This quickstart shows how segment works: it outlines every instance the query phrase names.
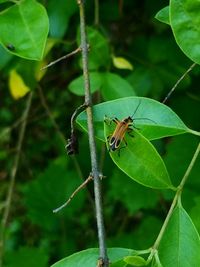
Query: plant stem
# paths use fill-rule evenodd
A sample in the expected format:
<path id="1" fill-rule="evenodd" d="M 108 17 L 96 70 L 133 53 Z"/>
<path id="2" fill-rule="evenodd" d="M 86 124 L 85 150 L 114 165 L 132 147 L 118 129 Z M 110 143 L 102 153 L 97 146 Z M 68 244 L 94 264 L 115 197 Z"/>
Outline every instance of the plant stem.
<path id="1" fill-rule="evenodd" d="M 16 154 L 14 160 L 13 167 L 11 171 L 10 184 L 8 190 L 5 208 L 1 224 L 1 228 L 0 245 L 0 266 L 2 266 L 3 262 L 3 253 L 5 241 L 5 234 L 6 226 L 7 224 L 10 211 L 12 199 L 14 188 L 15 182 L 15 178 L 17 173 L 22 146 L 23 140 L 24 138 L 27 121 L 28 114 L 31 106 L 33 92 L 30 92 L 27 100 L 26 107 L 23 114 L 22 118 L 22 122 L 19 134 L 19 137 L 16 150 Z"/>
<path id="2" fill-rule="evenodd" d="M 83 0 L 76 0 L 79 6 L 80 14 L 80 21 L 81 43 L 82 56 L 83 70 L 84 81 L 85 95 L 85 103 L 87 106 L 86 110 L 87 116 L 88 131 L 91 160 L 92 173 L 94 180 L 94 188 L 95 202 L 96 214 L 97 226 L 99 242 L 99 255 L 102 260 L 102 266 L 106 267 L 109 265 L 105 240 L 105 234 L 103 214 L 102 205 L 102 198 L 100 178 L 99 173 L 99 169 L 97 161 L 96 145 L 95 140 L 94 133 L 93 120 L 92 105 L 90 89 L 90 84 L 88 66 L 88 49 L 86 33 L 84 6 Z"/>
<path id="3" fill-rule="evenodd" d="M 165 98 L 162 102 L 163 103 L 165 103 L 174 91 L 179 84 L 185 77 L 196 65 L 196 63 L 193 63 L 184 73 L 178 80 L 173 87 L 169 92 Z"/>
<path id="4" fill-rule="evenodd" d="M 61 61 L 62 60 L 66 59 L 76 54 L 81 51 L 81 48 L 79 47 L 70 53 L 61 57 L 62 58 L 59 58 L 51 62 L 47 65 L 45 65 L 45 66 L 40 69 L 43 70 L 50 67 L 55 64 Z"/>
<path id="5" fill-rule="evenodd" d="M 94 24 L 97 26 L 99 26 L 99 0 L 95 0 L 94 3 L 94 16 L 95 16 L 94 20 Z"/>
<path id="6" fill-rule="evenodd" d="M 177 189 L 177 191 L 174 198 L 170 208 L 168 212 L 167 216 L 163 224 L 159 234 L 153 246 L 153 249 L 154 251 L 158 249 L 159 245 L 164 233 L 168 223 L 170 219 L 173 212 L 175 205 L 176 207 L 177 202 L 180 197 L 184 186 L 194 165 L 200 152 L 200 143 L 199 143 L 191 161 L 180 183 Z"/>

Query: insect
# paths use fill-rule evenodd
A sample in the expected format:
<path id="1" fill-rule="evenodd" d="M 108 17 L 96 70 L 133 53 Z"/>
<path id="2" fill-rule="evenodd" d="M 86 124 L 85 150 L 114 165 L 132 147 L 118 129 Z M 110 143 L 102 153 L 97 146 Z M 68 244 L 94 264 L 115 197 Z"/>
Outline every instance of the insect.
<path id="1" fill-rule="evenodd" d="M 126 143 L 125 137 L 126 131 L 129 135 L 129 136 L 133 137 L 133 134 L 131 134 L 134 128 L 139 130 L 140 129 L 133 125 L 134 120 L 144 119 L 149 120 L 154 122 L 153 120 L 145 118 L 137 118 L 133 119 L 133 117 L 137 111 L 141 103 L 141 101 L 140 101 L 134 112 L 132 116 L 129 116 L 121 121 L 117 118 L 112 119 L 112 123 L 113 121 L 116 125 L 116 127 L 113 133 L 107 137 L 109 149 L 109 151 L 113 152 L 117 150 L 118 150 L 118 154 L 120 157 L 120 151 L 121 149 L 126 147 L 127 145 L 127 141 Z M 120 146 L 122 142 L 123 140 L 125 144 L 125 146 L 121 147 Z"/>

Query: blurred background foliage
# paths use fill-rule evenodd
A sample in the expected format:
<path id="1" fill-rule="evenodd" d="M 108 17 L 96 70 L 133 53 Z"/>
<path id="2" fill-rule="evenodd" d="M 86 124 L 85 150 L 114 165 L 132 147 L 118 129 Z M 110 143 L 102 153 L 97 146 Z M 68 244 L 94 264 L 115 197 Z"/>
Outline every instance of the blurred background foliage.
<path id="1" fill-rule="evenodd" d="M 22 114 L 26 103 L 26 96 L 15 99 L 9 84 L 13 68 L 34 93 L 19 164 L 6 233 L 5 254 L 5 267 L 45 267 L 61 258 L 83 249 L 98 247 L 92 183 L 74 197 L 69 206 L 57 214 L 53 214 L 52 210 L 64 202 L 90 172 L 90 160 L 87 134 L 79 132 L 80 154 L 75 157 L 67 157 L 63 135 L 66 141 L 70 134 L 70 118 L 74 110 L 84 102 L 82 78 L 81 59 L 79 54 L 61 62 L 41 72 L 40 67 L 76 49 L 79 44 L 79 15 L 76 0 L 50 0 L 40 2 L 46 7 L 50 22 L 49 37 L 44 60 L 40 62 L 30 61 L 13 56 L 0 47 L 0 156 L 0 211 L 2 216 L 15 154 Z M 99 23 L 95 14 L 94 1 L 86 0 L 86 19 L 88 27 L 88 37 L 90 45 L 89 62 L 94 103 L 131 95 L 145 96 L 162 101 L 171 88 L 192 63 L 180 50 L 175 41 L 169 26 L 161 23 L 154 18 L 157 12 L 168 4 L 168 1 L 109 0 L 99 1 Z M 153 244 L 168 210 L 173 195 L 167 191 L 152 190 L 135 183 L 114 166 L 105 148 L 104 144 L 97 140 L 99 160 L 102 172 L 107 178 L 103 180 L 103 196 L 107 242 L 109 247 L 124 247 L 138 249 L 145 249 Z M 200 69 L 197 65 L 192 71 L 180 84 L 167 103 L 191 129 L 200 130 L 199 95 L 199 79 Z M 178 185 L 192 157 L 198 142 L 196 137 L 189 135 L 183 135 L 153 142 L 163 158 L 174 184 Z M 198 159 L 191 174 L 183 194 L 183 203 L 199 231 L 200 227 L 199 213 L 200 209 L 200 199 L 198 195 L 200 188 L 200 165 Z M 57 125 L 57 130 L 43 105 L 44 98 Z M 118 66 L 121 62 L 118 57 L 126 59 L 125 69 Z M 6 8 L 3 3 L 0 8 Z"/>

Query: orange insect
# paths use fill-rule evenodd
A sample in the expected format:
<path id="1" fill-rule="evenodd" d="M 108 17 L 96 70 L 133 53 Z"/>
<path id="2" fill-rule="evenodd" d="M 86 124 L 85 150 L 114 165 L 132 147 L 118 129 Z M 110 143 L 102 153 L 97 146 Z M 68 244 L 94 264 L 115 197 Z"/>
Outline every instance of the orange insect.
<path id="1" fill-rule="evenodd" d="M 120 151 L 121 149 L 126 147 L 127 145 L 127 143 L 124 137 L 126 133 L 127 132 L 132 138 L 133 136 L 131 133 L 135 127 L 135 129 L 139 129 L 138 128 L 134 126 L 133 122 L 136 120 L 144 119 L 149 120 L 155 123 L 153 120 L 145 118 L 137 118 L 133 119 L 133 117 L 138 109 L 141 103 L 141 101 L 140 101 L 134 112 L 132 116 L 129 116 L 121 121 L 117 118 L 112 119 L 112 123 L 113 121 L 116 125 L 116 127 L 114 131 L 111 135 L 107 137 L 109 149 L 109 151 L 113 152 L 119 149 L 118 153 L 120 156 Z M 123 140 L 125 144 L 126 145 L 120 148 L 120 144 L 122 143 Z"/>

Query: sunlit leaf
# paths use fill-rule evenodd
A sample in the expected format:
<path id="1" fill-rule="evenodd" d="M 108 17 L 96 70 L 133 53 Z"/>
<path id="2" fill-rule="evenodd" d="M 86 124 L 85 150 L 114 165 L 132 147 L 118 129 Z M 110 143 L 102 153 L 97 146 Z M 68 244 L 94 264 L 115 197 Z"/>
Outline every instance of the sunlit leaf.
<path id="1" fill-rule="evenodd" d="M 12 69 L 9 75 L 9 88 L 10 92 L 14 99 L 16 99 L 16 100 L 23 97 L 24 96 L 30 91 L 30 89 L 24 82 L 21 76 L 17 73 L 15 69 Z"/>
<path id="2" fill-rule="evenodd" d="M 113 59 L 113 64 L 116 68 L 120 69 L 124 69 L 133 70 L 133 65 L 126 59 L 122 57 L 117 57 L 113 56 L 112 61 Z"/>

